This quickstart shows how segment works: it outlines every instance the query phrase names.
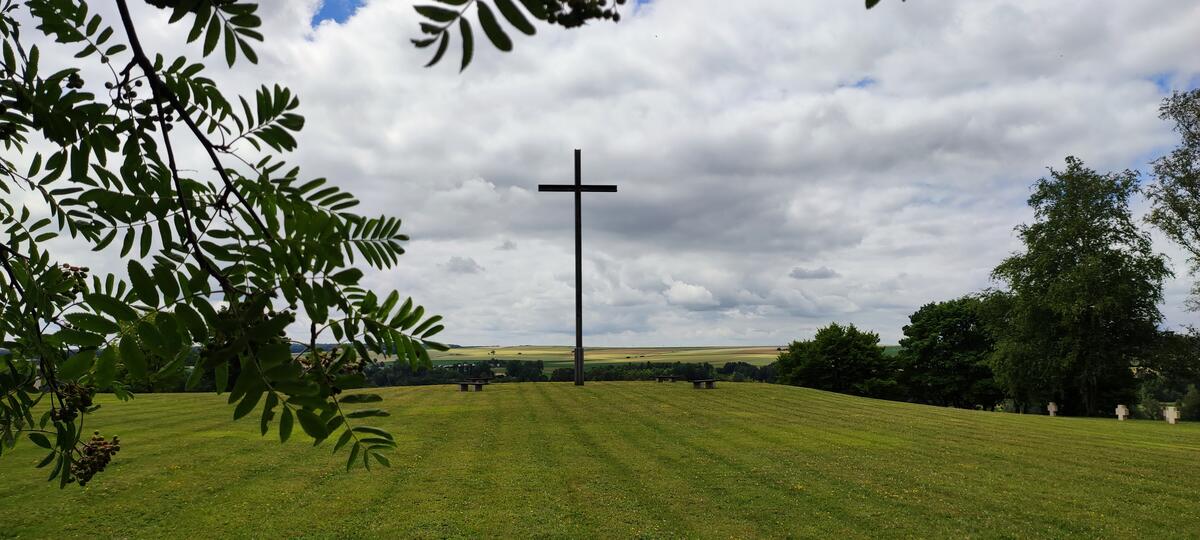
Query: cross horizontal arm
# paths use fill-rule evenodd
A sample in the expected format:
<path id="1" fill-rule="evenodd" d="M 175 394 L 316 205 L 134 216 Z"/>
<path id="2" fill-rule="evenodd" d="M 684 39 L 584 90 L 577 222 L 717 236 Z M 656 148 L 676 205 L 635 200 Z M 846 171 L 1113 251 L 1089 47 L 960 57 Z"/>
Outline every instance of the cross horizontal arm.
<path id="1" fill-rule="evenodd" d="M 539 192 L 573 192 L 577 191 L 584 192 L 617 192 L 617 185 L 582 185 L 578 186 L 571 184 L 561 184 L 553 185 L 541 184 L 537 187 Z"/>

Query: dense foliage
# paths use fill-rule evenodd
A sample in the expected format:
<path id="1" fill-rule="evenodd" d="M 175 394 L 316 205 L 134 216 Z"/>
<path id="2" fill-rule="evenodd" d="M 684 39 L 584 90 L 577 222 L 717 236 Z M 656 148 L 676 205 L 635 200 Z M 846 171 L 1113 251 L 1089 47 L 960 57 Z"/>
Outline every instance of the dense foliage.
<path id="1" fill-rule="evenodd" d="M 968 296 L 959 299 L 927 304 L 910 316 L 910 324 L 903 327 L 904 337 L 899 341 L 902 349 L 896 359 L 896 378 L 907 399 L 914 402 L 967 408 L 978 406 L 989 408 L 1003 399 L 1003 395 L 996 386 L 987 359 L 993 350 L 993 339 L 985 324 L 982 298 Z"/>
<path id="2" fill-rule="evenodd" d="M 1085 167 L 1080 160 L 1068 157 L 1064 171 L 1051 169 L 1049 178 L 1039 179 L 1029 200 L 1037 221 L 1017 228 L 1026 249 L 1009 257 L 994 270 L 994 277 L 1008 286 L 1004 316 L 995 326 L 997 343 L 991 362 L 997 381 L 1019 405 L 1057 401 L 1064 412 L 1094 415 L 1128 401 L 1135 389 L 1131 366 L 1154 342 L 1161 317 L 1157 304 L 1162 298 L 1162 281 L 1170 275 L 1164 256 L 1153 252 L 1149 236 L 1138 228 L 1130 212 L 1130 200 L 1138 190 L 1136 172 L 1101 174 Z"/>
<path id="3" fill-rule="evenodd" d="M 394 444 L 391 434 L 361 422 L 384 411 L 343 411 L 342 403 L 376 401 L 372 395 L 341 396 L 342 389 L 361 384 L 362 368 L 372 354 L 397 357 L 415 365 L 429 362 L 426 348 L 442 347 L 431 339 L 443 327 L 421 307 L 394 291 L 380 296 L 360 286 L 361 264 L 383 269 L 397 263 L 405 238 L 397 218 L 356 215 L 357 199 L 321 178 L 307 178 L 284 161 L 304 123 L 297 96 L 281 85 L 263 86 L 251 96 L 227 96 L 205 74 L 205 66 L 186 57 L 166 58 L 144 48 L 126 0 L 115 1 L 119 19 L 115 28 L 81 0 L 6 0 L 0 12 L 4 75 L 0 88 L 0 136 L 6 152 L 0 163 L 0 231 L 0 347 L 6 349 L 0 374 L 0 452 L 24 437 L 49 451 L 39 467 L 50 466 L 50 479 L 84 484 L 116 450 L 84 428 L 96 392 L 110 391 L 126 399 L 134 389 L 176 384 L 190 362 L 186 386 L 211 376 L 218 390 L 228 390 L 235 419 L 259 412 L 262 433 L 274 429 L 286 441 L 296 425 L 318 442 L 334 436 L 336 448 L 349 447 L 348 465 L 389 462 L 382 452 Z M 257 59 L 252 45 L 262 39 L 256 5 L 243 2 L 151 0 L 150 5 L 171 11 L 170 21 L 188 23 L 191 30 L 175 34 L 199 45 L 201 55 L 221 54 L 225 63 Z M 96 275 L 44 247 L 60 234 L 127 261 L 127 275 Z M 69 66 L 46 62 L 23 20 L 44 37 L 77 54 Z M 307 321 L 307 339 L 291 340 L 284 330 L 298 320 Z M 181 163 L 185 146 L 201 151 L 203 163 Z M 307 353 L 295 357 L 289 349 L 294 342 L 308 346 Z M 100 68 L 101 77 L 84 79 L 87 64 Z M 316 341 L 333 338 L 334 350 L 317 350 Z"/>
<path id="4" fill-rule="evenodd" d="M 832 324 L 818 330 L 811 340 L 792 342 L 786 351 L 781 353 L 777 361 L 778 382 L 856 395 L 886 398 L 894 398 L 899 396 L 892 360 L 884 355 L 877 333 L 860 330 L 853 325 Z"/>

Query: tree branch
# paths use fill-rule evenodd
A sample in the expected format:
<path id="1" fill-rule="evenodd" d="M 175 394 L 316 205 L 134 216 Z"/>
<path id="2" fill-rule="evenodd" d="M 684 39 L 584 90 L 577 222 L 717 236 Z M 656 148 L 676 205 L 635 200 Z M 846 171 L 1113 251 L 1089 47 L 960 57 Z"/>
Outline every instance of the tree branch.
<path id="1" fill-rule="evenodd" d="M 155 70 L 151 61 L 142 48 L 128 9 L 126 0 L 116 0 L 122 22 L 130 43 L 133 60 L 145 74 L 150 85 L 156 96 L 165 97 L 173 109 L 189 128 L 196 138 L 204 148 L 226 188 L 231 192 L 246 209 L 248 214 L 258 230 L 265 238 L 274 240 L 273 235 L 261 220 L 250 204 L 235 187 L 227 172 L 221 163 L 215 147 L 187 112 L 185 107 L 176 95 L 168 89 Z"/>

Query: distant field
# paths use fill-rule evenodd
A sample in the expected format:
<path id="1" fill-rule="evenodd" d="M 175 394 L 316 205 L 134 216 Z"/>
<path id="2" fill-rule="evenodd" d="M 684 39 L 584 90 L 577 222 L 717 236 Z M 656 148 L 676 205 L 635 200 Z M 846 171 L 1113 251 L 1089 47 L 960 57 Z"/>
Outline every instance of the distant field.
<path id="1" fill-rule="evenodd" d="M 585 348 L 585 361 L 589 364 L 604 364 L 634 362 L 668 362 L 701 363 L 706 362 L 719 366 L 727 362 L 746 362 L 756 365 L 765 365 L 774 362 L 779 353 L 775 347 L 693 347 Z M 548 369 L 573 366 L 572 347 L 560 346 L 516 346 L 512 347 L 463 347 L 435 353 L 431 355 L 435 365 L 440 365 L 487 360 L 494 349 L 497 360 L 543 360 Z"/>
<path id="2" fill-rule="evenodd" d="M 108 399 L 89 426 L 121 437 L 124 447 L 110 468 L 85 489 L 46 484 L 44 471 L 32 469 L 43 453 L 28 443 L 0 459 L 0 537 L 260 538 L 627 537 L 1014 538 L 1194 538 L 1200 530 L 1200 424 L 1043 417 L 960 410 L 872 400 L 788 386 L 723 382 L 714 390 L 694 390 L 684 383 L 594 382 L 580 389 L 568 383 L 496 384 L 482 392 L 461 393 L 448 386 L 382 389 L 391 416 L 377 422 L 395 433 L 399 445 L 389 470 L 343 472 L 344 454 L 330 457 L 328 444 L 316 449 L 298 440 L 283 446 L 258 436 L 258 421 L 233 422 L 223 397 L 208 395 L 143 395 L 124 405 Z"/>
<path id="3" fill-rule="evenodd" d="M 751 346 L 747 347 L 662 347 L 616 348 L 605 347 L 585 348 L 585 361 L 588 365 L 633 362 L 658 362 L 709 363 L 718 367 L 727 362 L 745 362 L 760 366 L 774 362 L 780 353 L 774 346 Z M 547 369 L 573 366 L 572 346 L 515 346 L 510 347 L 462 347 L 443 352 L 432 352 L 431 357 L 435 365 L 440 365 L 487 360 L 493 350 L 498 360 L 541 360 L 546 363 Z M 885 354 L 891 356 L 897 354 L 900 348 L 894 345 L 885 347 Z"/>

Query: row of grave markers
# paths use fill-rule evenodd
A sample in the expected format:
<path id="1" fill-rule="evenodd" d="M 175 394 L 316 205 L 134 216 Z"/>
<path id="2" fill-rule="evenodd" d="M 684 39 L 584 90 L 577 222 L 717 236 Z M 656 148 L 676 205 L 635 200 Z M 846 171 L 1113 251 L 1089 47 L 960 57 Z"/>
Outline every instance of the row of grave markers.
<path id="1" fill-rule="evenodd" d="M 1164 408 L 1164 419 L 1170 424 L 1175 425 L 1180 418 L 1180 412 L 1176 406 L 1169 406 Z M 1118 420 L 1123 421 L 1127 419 L 1129 415 L 1129 410 L 1127 406 L 1123 404 L 1119 404 L 1115 410 Z M 1047 407 L 1050 416 L 1056 416 L 1058 409 L 1058 405 L 1054 402 L 1050 402 Z"/>

